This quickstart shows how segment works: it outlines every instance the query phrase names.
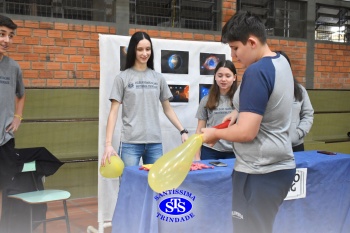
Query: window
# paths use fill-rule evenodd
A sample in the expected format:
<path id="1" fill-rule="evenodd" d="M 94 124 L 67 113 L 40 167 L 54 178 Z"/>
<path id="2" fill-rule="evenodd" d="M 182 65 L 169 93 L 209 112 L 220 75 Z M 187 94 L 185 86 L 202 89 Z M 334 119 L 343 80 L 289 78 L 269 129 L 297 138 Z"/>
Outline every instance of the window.
<path id="1" fill-rule="evenodd" d="M 115 22 L 115 4 L 116 0 L 47 0 L 10 0 L 8 1 L 4 0 L 0 2 L 0 8 L 2 12 L 9 14 L 27 15 L 34 16 L 48 17 L 70 19 L 83 20 L 94 21 L 111 22 Z"/>
<path id="2" fill-rule="evenodd" d="M 315 38 L 317 40 L 324 40 L 338 42 L 350 42 L 350 9 L 342 7 L 334 6 L 322 5 L 318 4 L 316 8 Z"/>
<path id="3" fill-rule="evenodd" d="M 306 32 L 307 6 L 306 2 L 299 1 L 285 0 L 242 0 L 238 2 L 238 9 L 244 11 L 249 11 L 259 16 L 266 26 L 268 36 L 275 36 L 295 38 L 306 38 Z"/>
<path id="4" fill-rule="evenodd" d="M 143 25 L 167 27 L 178 28 L 182 28 L 204 30 L 217 31 L 221 30 L 221 0 L 130 0 L 130 16 L 129 20 L 130 24 Z"/>

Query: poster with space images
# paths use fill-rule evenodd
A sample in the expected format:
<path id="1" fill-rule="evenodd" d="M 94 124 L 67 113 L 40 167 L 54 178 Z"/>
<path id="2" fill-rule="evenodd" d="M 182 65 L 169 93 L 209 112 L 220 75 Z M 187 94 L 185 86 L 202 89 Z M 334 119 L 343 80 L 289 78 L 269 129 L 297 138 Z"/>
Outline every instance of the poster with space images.
<path id="1" fill-rule="evenodd" d="M 154 55 L 154 69 L 164 76 L 173 95 L 170 103 L 178 117 L 184 127 L 188 129 L 190 136 L 195 132 L 198 121 L 195 117 L 199 102 L 202 97 L 208 94 L 210 86 L 214 81 L 213 71 L 217 63 L 223 59 L 231 59 L 231 54 L 230 47 L 220 42 L 193 41 L 162 39 L 152 38 L 153 51 Z M 106 131 L 106 127 L 111 103 L 109 97 L 114 80 L 117 76 L 125 67 L 127 47 L 131 36 L 105 35 L 99 34 L 100 70 L 99 110 L 98 149 L 99 164 L 103 155 Z M 119 185 L 119 179 L 106 179 L 98 175 L 98 194 L 99 200 L 98 222 L 101 224 L 112 219 L 113 213 L 118 195 Z M 162 134 L 163 153 L 165 153 L 181 144 L 181 138 L 179 132 L 170 122 L 163 112 L 161 104 L 159 110 L 160 123 Z M 121 107 L 120 109 L 113 137 L 113 146 L 117 151 L 120 141 L 120 134 L 122 126 L 121 115 Z M 106 197 L 105 193 L 109 193 Z"/>

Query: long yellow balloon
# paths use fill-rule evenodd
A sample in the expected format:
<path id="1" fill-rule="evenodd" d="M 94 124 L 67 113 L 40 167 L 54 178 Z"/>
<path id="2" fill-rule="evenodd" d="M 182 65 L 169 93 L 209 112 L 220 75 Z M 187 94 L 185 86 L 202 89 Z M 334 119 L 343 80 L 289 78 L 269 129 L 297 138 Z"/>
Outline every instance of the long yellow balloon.
<path id="1" fill-rule="evenodd" d="M 148 177 L 148 182 L 151 188 L 156 192 L 160 193 L 164 191 L 178 188 L 184 180 L 190 170 L 191 165 L 196 152 L 198 151 L 201 146 L 203 142 L 202 135 L 198 134 L 194 134 L 188 138 L 185 142 L 176 148 L 168 152 L 161 157 L 154 163 L 149 172 Z"/>

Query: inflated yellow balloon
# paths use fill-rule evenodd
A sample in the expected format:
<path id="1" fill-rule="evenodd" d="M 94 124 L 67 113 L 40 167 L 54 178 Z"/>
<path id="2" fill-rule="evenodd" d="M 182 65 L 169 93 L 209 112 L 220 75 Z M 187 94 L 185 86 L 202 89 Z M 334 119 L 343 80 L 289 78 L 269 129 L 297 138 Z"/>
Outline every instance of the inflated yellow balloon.
<path id="1" fill-rule="evenodd" d="M 178 188 L 184 180 L 190 170 L 191 165 L 193 161 L 194 156 L 201 146 L 203 142 L 202 135 L 198 134 L 195 134 L 190 137 L 182 144 L 176 148 L 168 152 L 161 157 L 154 163 L 149 172 L 148 177 L 148 182 L 151 188 L 156 192 L 160 193 L 164 191 Z"/>
<path id="2" fill-rule="evenodd" d="M 122 175 L 124 167 L 124 164 L 122 160 L 121 160 L 119 156 L 111 156 L 110 159 L 111 162 L 109 163 L 107 159 L 105 165 L 106 166 L 100 166 L 100 173 L 103 177 L 108 178 L 116 178 Z"/>

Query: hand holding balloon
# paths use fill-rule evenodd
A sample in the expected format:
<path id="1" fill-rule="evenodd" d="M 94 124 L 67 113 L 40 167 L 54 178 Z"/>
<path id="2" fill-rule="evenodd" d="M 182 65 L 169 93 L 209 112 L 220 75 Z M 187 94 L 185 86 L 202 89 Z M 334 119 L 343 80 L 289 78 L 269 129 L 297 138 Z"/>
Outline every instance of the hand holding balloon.
<path id="1" fill-rule="evenodd" d="M 178 188 L 184 180 L 190 170 L 191 165 L 195 154 L 202 145 L 202 136 L 198 134 L 195 134 L 190 137 L 182 144 L 178 147 L 172 150 L 165 154 L 156 161 L 151 168 L 148 175 L 148 182 L 151 188 L 156 192 L 160 193 L 164 191 Z"/>
<path id="2" fill-rule="evenodd" d="M 226 120 L 226 121 L 218 125 L 214 126 L 211 128 L 204 128 L 201 130 L 203 134 L 202 133 L 203 142 L 208 144 L 210 146 L 214 146 L 214 145 L 218 140 L 218 139 L 214 137 L 214 129 L 223 129 L 228 127 L 231 121 L 230 120 Z"/>
<path id="3" fill-rule="evenodd" d="M 103 177 L 108 178 L 116 178 L 122 175 L 124 167 L 124 164 L 120 157 L 115 155 L 110 157 L 110 163 L 109 161 L 105 161 L 104 165 L 101 165 L 100 168 L 100 173 Z"/>
<path id="4" fill-rule="evenodd" d="M 215 136 L 215 131 L 218 129 L 212 128 L 202 128 L 201 130 L 202 134 L 200 135 L 202 135 L 203 143 L 205 143 L 211 147 L 215 145 L 219 139 L 216 137 Z"/>
<path id="5" fill-rule="evenodd" d="M 190 137 L 181 145 L 165 154 L 156 161 L 151 168 L 148 175 L 148 182 L 151 188 L 156 192 L 160 193 L 164 191 L 178 188 L 184 180 L 190 170 L 194 157 L 196 153 L 202 145 L 203 141 L 203 135 L 195 134 Z M 213 127 L 204 130 L 215 130 L 214 128 L 220 129 L 229 127 L 228 126 L 230 122 L 229 120 L 223 123 Z"/>

